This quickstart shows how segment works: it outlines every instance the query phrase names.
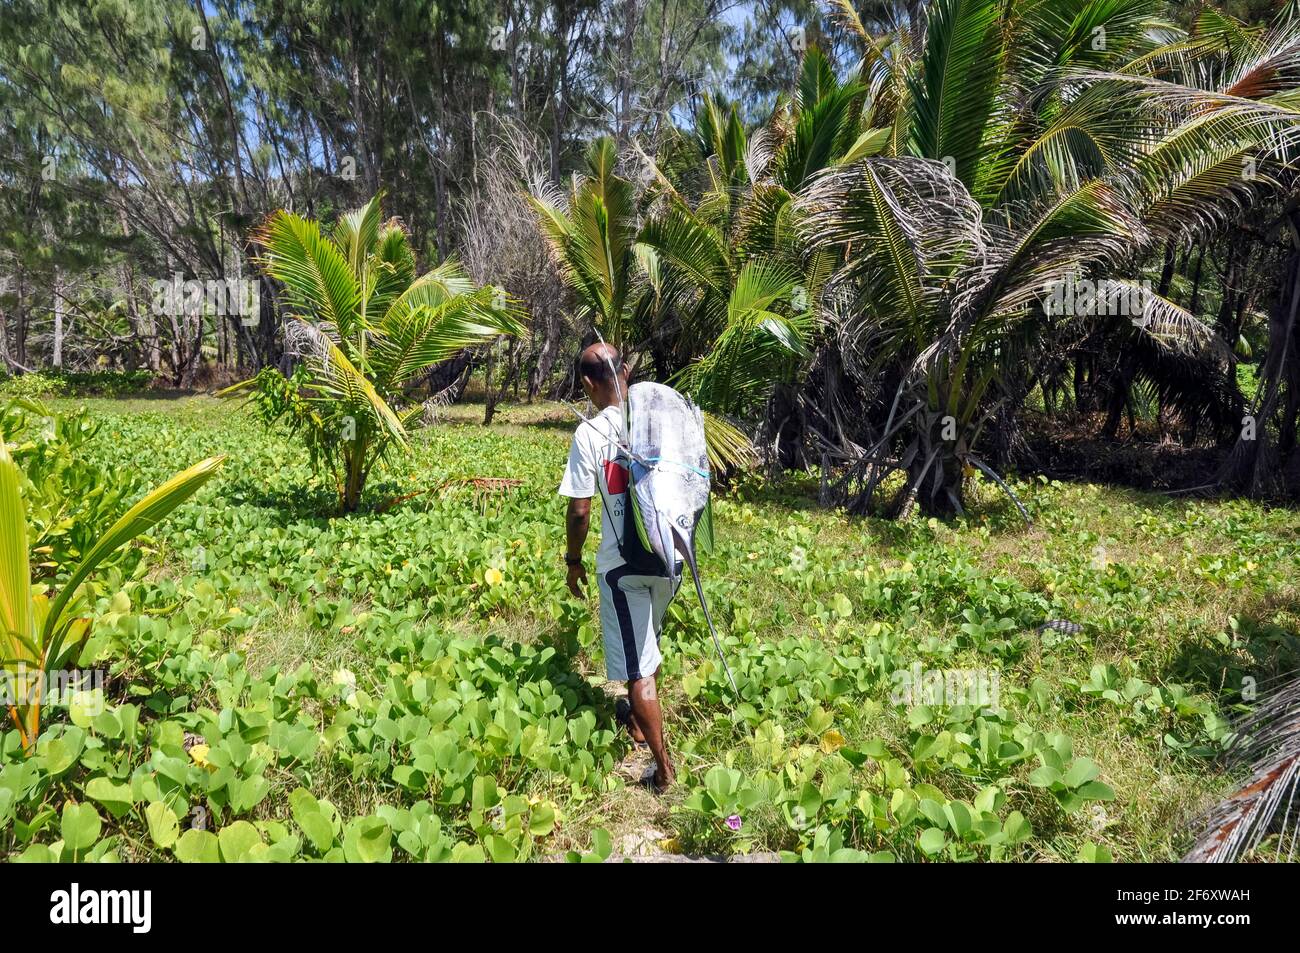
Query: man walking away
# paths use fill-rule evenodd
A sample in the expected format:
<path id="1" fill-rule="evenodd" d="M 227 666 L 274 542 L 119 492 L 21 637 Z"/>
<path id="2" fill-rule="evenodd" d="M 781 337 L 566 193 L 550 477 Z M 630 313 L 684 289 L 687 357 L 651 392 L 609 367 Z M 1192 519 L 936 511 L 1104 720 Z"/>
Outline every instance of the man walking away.
<path id="1" fill-rule="evenodd" d="M 657 675 L 662 660 L 658 643 L 664 612 L 675 594 L 682 577 L 632 574 L 620 552 L 628 500 L 628 467 L 618 445 L 626 441 L 622 405 L 627 393 L 628 371 L 617 349 L 599 342 L 581 352 L 578 369 L 585 393 L 599 412 L 591 420 L 580 423 L 572 442 L 566 471 L 558 493 L 570 498 L 566 521 L 568 588 L 580 599 L 587 579 L 581 552 L 589 530 L 591 498 L 598 492 L 603 502 L 601 537 L 596 559 L 601 624 L 608 679 L 627 682 L 629 707 L 615 706 L 620 719 L 635 741 L 647 743 L 657 765 L 651 784 L 659 792 L 673 783 L 675 775 L 664 741 L 661 709 L 657 696 Z"/>

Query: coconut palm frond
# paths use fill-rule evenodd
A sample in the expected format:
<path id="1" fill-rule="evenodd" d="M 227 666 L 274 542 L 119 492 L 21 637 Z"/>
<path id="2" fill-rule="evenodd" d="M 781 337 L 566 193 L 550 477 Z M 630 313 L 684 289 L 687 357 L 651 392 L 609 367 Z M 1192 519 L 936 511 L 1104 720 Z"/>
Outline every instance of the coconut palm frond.
<path id="1" fill-rule="evenodd" d="M 320 320 L 331 325 L 347 338 L 355 328 L 358 305 L 361 299 L 360 281 L 337 246 L 323 235 L 318 224 L 281 209 L 274 213 L 254 235 L 254 241 L 265 249 L 260 263 L 270 275 L 284 284 L 287 304 L 292 311 L 317 315 Z"/>
<path id="2" fill-rule="evenodd" d="M 357 368 L 338 345 L 322 330 L 303 318 L 295 318 L 285 325 L 286 350 L 303 357 L 315 373 L 317 386 L 321 391 L 353 412 L 372 418 L 376 424 L 400 444 L 406 445 L 407 436 L 397 416 L 364 373 Z"/>
<path id="3" fill-rule="evenodd" d="M 367 306 L 368 313 L 372 315 L 383 315 L 398 296 L 416 280 L 417 266 L 406 230 L 397 219 L 391 219 L 380 227 L 374 250 L 374 283 Z"/>
<path id="4" fill-rule="evenodd" d="M 794 361 L 807 356 L 806 342 L 812 318 L 806 310 L 798 311 L 789 306 L 801 277 L 796 270 L 778 262 L 754 259 L 744 266 L 728 299 L 726 324 L 707 353 L 687 368 L 679 378 L 683 387 L 701 406 L 726 412 L 736 410 L 750 403 L 790 370 Z"/>
<path id="5" fill-rule="evenodd" d="M 447 359 L 467 348 L 491 342 L 501 336 L 523 336 L 524 328 L 517 311 L 500 300 L 494 289 L 484 288 L 471 293 L 462 293 L 435 305 L 423 304 L 391 308 L 375 329 L 370 358 L 378 388 L 388 392 L 400 390 L 408 381 L 434 364 Z"/>
<path id="6" fill-rule="evenodd" d="M 914 155 L 947 163 L 958 179 L 970 187 L 975 181 L 987 124 L 995 108 L 1006 39 L 999 20 L 1000 0 L 937 0 L 927 8 L 926 47 L 919 73 L 910 78 L 910 148 Z"/>
<path id="7" fill-rule="evenodd" d="M 772 164 L 774 180 L 792 193 L 797 191 L 819 171 L 832 165 L 850 148 L 858 136 L 857 124 L 866 90 L 854 79 L 842 84 L 836 79 L 827 59 L 817 48 L 811 46 L 805 54 L 801 73 L 793 128 L 777 149 Z"/>
<path id="8" fill-rule="evenodd" d="M 707 452 L 711 468 L 720 471 L 728 469 L 742 469 L 752 465 L 757 457 L 752 441 L 737 426 L 727 419 L 715 413 L 705 410 L 702 414 Z"/>
<path id="9" fill-rule="evenodd" d="M 588 173 L 563 207 L 545 195 L 529 196 L 553 257 L 566 282 L 582 297 L 583 303 L 612 344 L 622 345 L 635 241 L 635 209 L 632 183 L 616 175 L 617 153 L 612 139 L 605 137 L 594 140 L 587 152 Z"/>
<path id="10" fill-rule="evenodd" d="M 1284 850 L 1287 861 L 1294 857 L 1300 833 L 1300 806 L 1295 802 L 1300 781 L 1300 679 L 1295 679 L 1273 692 L 1234 730 L 1234 742 L 1229 751 L 1230 762 L 1249 766 L 1249 777 L 1239 790 L 1204 814 L 1197 826 L 1201 832 L 1184 858 L 1186 862 L 1219 863 L 1238 861 L 1275 833 L 1279 852 Z"/>
<path id="11" fill-rule="evenodd" d="M 1212 350 L 1220 359 L 1231 359 L 1231 351 L 1212 329 L 1184 308 L 1140 283 L 1126 279 L 1108 279 L 1103 282 L 1101 296 L 1109 306 L 1109 312 L 1126 314 L 1135 328 L 1148 337 L 1159 348 L 1174 354 L 1193 356 Z"/>
<path id="12" fill-rule="evenodd" d="M 1181 39 L 1181 31 L 1162 16 L 1163 5 L 1152 0 L 1083 0 L 1079 2 L 1041 2 L 1028 4 L 1023 14 L 1015 18 L 1015 38 L 1009 46 L 1015 74 L 1029 86 L 1038 86 L 1065 69 L 1085 67 L 1099 69 L 1113 68 L 1164 45 Z"/>
<path id="13" fill-rule="evenodd" d="M 1074 189 L 1041 201 L 1028 222 L 1014 231 L 995 231 L 980 279 L 969 282 L 955 311 L 976 315 L 986 308 L 988 317 L 1000 321 L 1010 316 L 1023 315 L 1026 307 L 1052 295 L 1092 266 L 1117 260 L 1147 237 L 1142 225 L 1126 206 L 1120 194 L 1103 180 L 1091 180 Z"/>
<path id="14" fill-rule="evenodd" d="M 1141 140 L 1133 134 L 1139 118 L 1138 105 L 1121 97 L 1105 84 L 1097 84 L 1084 90 L 1067 104 L 1037 136 L 1012 135 L 1003 151 L 989 162 L 977 188 L 982 204 L 1008 208 L 1013 216 L 1022 208 L 1046 194 L 1077 189 L 1085 182 L 1126 167 L 1139 157 Z"/>
<path id="15" fill-rule="evenodd" d="M 803 233 L 814 248 L 828 249 L 845 258 L 844 264 L 826 284 L 830 294 L 851 290 L 854 314 L 872 316 L 870 321 L 853 320 L 840 328 L 845 355 L 864 369 L 910 350 L 914 354 L 947 327 L 946 282 L 962 262 L 983 259 L 985 240 L 981 210 L 959 181 L 940 163 L 916 159 L 875 159 L 825 172 L 798 200 Z"/>
<path id="16" fill-rule="evenodd" d="M 873 39 L 854 8 L 850 0 L 829 0 L 827 5 L 829 14 L 832 20 L 838 23 L 855 36 L 864 44 L 869 45 L 873 44 Z"/>
<path id="17" fill-rule="evenodd" d="M 731 286 L 731 267 L 724 240 L 718 230 L 702 221 L 684 204 L 674 203 L 665 213 L 646 223 L 638 237 L 640 243 L 655 249 L 665 266 L 681 269 L 698 285 L 724 294 Z"/>
<path id="18" fill-rule="evenodd" d="M 377 193 L 362 207 L 339 216 L 331 234 L 332 240 L 354 273 L 360 273 L 373 252 L 378 241 L 380 228 L 380 200 L 383 193 Z"/>

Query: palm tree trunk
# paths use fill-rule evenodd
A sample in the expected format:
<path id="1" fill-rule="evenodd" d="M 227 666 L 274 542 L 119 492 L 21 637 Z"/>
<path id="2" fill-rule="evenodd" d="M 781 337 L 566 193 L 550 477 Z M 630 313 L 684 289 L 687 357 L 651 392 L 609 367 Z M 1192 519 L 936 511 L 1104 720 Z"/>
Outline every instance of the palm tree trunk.
<path id="1" fill-rule="evenodd" d="M 360 435 L 345 447 L 344 455 L 346 474 L 346 481 L 344 489 L 343 510 L 349 513 L 355 512 L 358 508 L 365 481 L 365 444 Z"/>
<path id="2" fill-rule="evenodd" d="M 964 509 L 963 486 L 963 468 L 949 441 L 930 446 L 930 453 L 918 454 L 908 473 L 908 485 L 915 485 L 915 499 L 923 514 L 943 518 L 963 515 Z M 921 469 L 933 454 L 929 469 L 922 474 Z M 930 442 L 924 440 L 923 447 Z"/>
<path id="3" fill-rule="evenodd" d="M 8 324 L 4 308 L 0 306 L 0 377 L 9 374 L 10 358 L 8 344 Z M 7 291 L 8 280 L 6 279 L 0 285 L 0 289 Z"/>

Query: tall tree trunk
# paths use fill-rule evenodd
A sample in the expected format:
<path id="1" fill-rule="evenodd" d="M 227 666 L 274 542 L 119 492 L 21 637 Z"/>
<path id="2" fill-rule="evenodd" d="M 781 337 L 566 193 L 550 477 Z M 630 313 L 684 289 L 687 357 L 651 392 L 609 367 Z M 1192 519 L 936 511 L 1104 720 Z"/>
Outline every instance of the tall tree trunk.
<path id="1" fill-rule="evenodd" d="M 8 342 L 8 321 L 4 308 L 0 306 L 0 378 L 12 373 L 10 352 Z M 3 296 L 8 290 L 8 277 L 0 285 L 0 300 L 3 300 Z"/>
<path id="2" fill-rule="evenodd" d="M 568 41 L 569 21 L 569 0 L 561 0 L 558 4 L 559 16 L 558 37 L 559 47 L 556 54 L 559 62 L 559 89 L 555 99 L 551 144 L 550 169 L 552 181 L 559 183 L 561 177 L 560 160 L 563 143 L 565 124 L 568 118 L 570 53 Z"/>
<path id="3" fill-rule="evenodd" d="M 1269 424 L 1277 410 L 1284 382 L 1290 392 L 1300 387 L 1300 343 L 1297 339 L 1297 318 L 1300 313 L 1300 212 L 1291 212 L 1288 224 L 1292 244 L 1278 289 L 1276 302 L 1270 310 L 1268 350 L 1260 371 L 1255 402 L 1243 425 L 1241 434 L 1219 473 L 1220 480 L 1235 486 L 1250 495 L 1266 495 L 1270 490 L 1269 471 L 1275 455 L 1269 444 Z M 1295 428 L 1296 399 L 1288 392 L 1278 424 L 1282 430 Z M 1293 446 L 1291 434 L 1286 446 Z"/>
<path id="4" fill-rule="evenodd" d="M 25 367 L 28 363 L 26 344 L 28 321 L 28 314 L 26 284 L 26 269 L 20 266 L 17 283 L 17 301 L 16 316 L 17 322 L 15 340 L 15 359 L 20 366 Z"/>
<path id="5" fill-rule="evenodd" d="M 485 385 L 485 413 L 483 422 L 485 426 L 490 424 L 494 416 L 496 404 L 496 391 L 493 380 L 495 367 L 496 349 L 496 342 L 488 344 L 484 379 Z"/>
<path id="6" fill-rule="evenodd" d="M 527 388 L 527 397 L 531 401 L 539 397 L 544 382 L 548 379 L 558 353 L 561 331 L 561 327 L 556 315 L 548 308 L 546 313 L 542 318 L 543 326 L 539 336 L 540 342 L 529 377 Z"/>
<path id="7" fill-rule="evenodd" d="M 61 370 L 63 365 L 64 318 L 64 304 L 62 293 L 60 269 L 56 266 L 53 273 L 53 316 L 54 324 L 51 360 L 52 366 L 56 369 Z"/>
<path id="8" fill-rule="evenodd" d="M 202 362 L 202 345 L 204 333 L 204 314 L 201 310 L 192 317 L 192 321 L 188 318 L 184 321 L 184 326 L 188 334 L 187 338 L 188 346 L 183 345 L 184 349 L 184 367 L 181 376 L 180 385 L 182 389 L 191 389 L 194 385 L 198 371 Z"/>
<path id="9" fill-rule="evenodd" d="M 157 366 L 149 360 L 150 340 L 151 334 L 145 323 L 146 318 L 141 308 L 136 290 L 135 272 L 132 253 L 129 251 L 123 255 L 119 268 L 119 279 L 125 291 L 129 323 L 136 338 L 136 344 L 143 352 L 146 365 L 156 372 Z M 131 234 L 124 205 L 118 204 L 117 209 L 118 223 L 124 240 Z M 124 189 L 124 184 L 119 180 L 118 189 Z M 152 313 L 148 319 L 152 325 Z"/>
<path id="10" fill-rule="evenodd" d="M 621 60 L 617 73 L 617 85 L 618 93 L 617 138 L 620 148 L 628 146 L 632 133 L 632 95 L 634 78 L 632 74 L 635 50 L 634 39 L 638 16 L 637 7 L 637 0 L 623 0 L 622 8 Z"/>

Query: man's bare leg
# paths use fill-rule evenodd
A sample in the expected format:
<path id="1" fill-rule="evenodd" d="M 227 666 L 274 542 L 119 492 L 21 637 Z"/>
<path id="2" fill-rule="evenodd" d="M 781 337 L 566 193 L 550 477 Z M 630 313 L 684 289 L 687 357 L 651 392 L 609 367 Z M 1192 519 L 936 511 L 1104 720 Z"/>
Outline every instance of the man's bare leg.
<path id="1" fill-rule="evenodd" d="M 646 735 L 636 716 L 636 710 L 631 704 L 631 698 L 632 694 L 631 687 L 633 683 L 628 682 L 629 720 L 627 727 L 630 737 L 639 744 L 647 744 Z M 655 673 L 654 679 L 657 693 L 657 688 L 661 680 L 661 669 Z"/>
<path id="2" fill-rule="evenodd" d="M 675 771 L 669 758 L 663 734 L 661 707 L 657 697 L 656 676 L 649 676 L 628 682 L 628 690 L 634 724 L 649 746 L 657 766 L 654 778 L 655 787 L 660 790 L 669 786 L 675 781 Z"/>

